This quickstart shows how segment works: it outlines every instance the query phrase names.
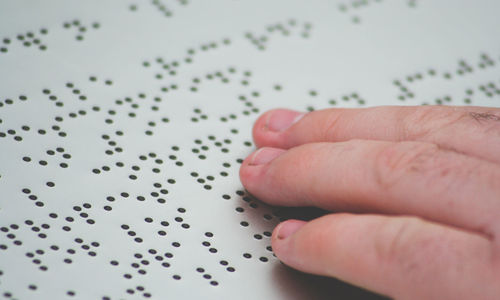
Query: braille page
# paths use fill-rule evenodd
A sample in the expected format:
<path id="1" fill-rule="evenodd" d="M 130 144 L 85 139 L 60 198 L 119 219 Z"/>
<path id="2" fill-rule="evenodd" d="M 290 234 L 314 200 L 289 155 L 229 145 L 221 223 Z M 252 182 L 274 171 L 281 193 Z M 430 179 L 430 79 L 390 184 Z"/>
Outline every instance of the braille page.
<path id="1" fill-rule="evenodd" d="M 350 299 L 354 298 L 379 299 L 375 295 L 333 279 L 309 276 L 287 268 L 273 255 L 270 238 L 273 228 L 281 221 L 301 211 L 272 207 L 247 194 L 237 176 L 241 161 L 255 149 L 251 135 L 252 123 L 266 110 L 279 107 L 308 111 L 334 107 L 360 107 L 382 105 L 467 105 L 500 106 L 500 2 L 492 0 L 473 1 L 363 0 L 270 0 L 125 0 L 90 1 L 62 0 L 1 0 L 0 5 L 0 299 Z"/>

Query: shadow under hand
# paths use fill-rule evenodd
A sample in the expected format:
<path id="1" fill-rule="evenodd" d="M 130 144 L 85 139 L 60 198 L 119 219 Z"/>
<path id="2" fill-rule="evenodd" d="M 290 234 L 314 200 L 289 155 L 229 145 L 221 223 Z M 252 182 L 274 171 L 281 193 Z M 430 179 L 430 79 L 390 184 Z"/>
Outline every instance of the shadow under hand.
<path id="1" fill-rule="evenodd" d="M 307 274 L 295 270 L 288 267 L 283 264 L 277 264 L 272 273 L 273 281 L 279 288 L 285 299 L 309 299 L 313 300 L 332 299 L 350 300 L 355 299 L 380 300 L 384 300 L 389 299 L 385 297 L 354 286 L 333 278 L 326 277 Z"/>

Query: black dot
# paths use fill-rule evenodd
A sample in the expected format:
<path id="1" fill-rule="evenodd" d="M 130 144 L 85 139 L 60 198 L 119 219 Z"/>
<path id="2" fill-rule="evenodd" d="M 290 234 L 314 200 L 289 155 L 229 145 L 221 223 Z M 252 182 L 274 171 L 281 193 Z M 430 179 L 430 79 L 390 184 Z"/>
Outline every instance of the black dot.
<path id="1" fill-rule="evenodd" d="M 226 266 L 230 263 L 226 262 L 228 261 L 222 260 L 220 262 L 221 265 Z"/>

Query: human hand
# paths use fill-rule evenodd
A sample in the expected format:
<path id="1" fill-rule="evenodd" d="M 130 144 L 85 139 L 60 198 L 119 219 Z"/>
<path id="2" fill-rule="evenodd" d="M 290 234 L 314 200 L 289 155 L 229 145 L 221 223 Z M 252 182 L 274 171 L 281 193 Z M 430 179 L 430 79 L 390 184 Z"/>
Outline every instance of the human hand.
<path id="1" fill-rule="evenodd" d="M 240 170 L 240 178 L 247 190 L 258 198 L 273 205 L 296 206 L 315 206 L 336 212 L 309 222 L 289 220 L 278 225 L 273 232 L 272 247 L 278 258 L 287 265 L 305 272 L 334 277 L 397 299 L 500 299 L 500 109 L 480 107 L 382 107 L 363 109 L 332 109 L 312 112 L 304 115 L 294 111 L 280 109 L 267 112 L 258 119 L 253 128 L 254 140 L 259 149 L 244 161 Z"/>

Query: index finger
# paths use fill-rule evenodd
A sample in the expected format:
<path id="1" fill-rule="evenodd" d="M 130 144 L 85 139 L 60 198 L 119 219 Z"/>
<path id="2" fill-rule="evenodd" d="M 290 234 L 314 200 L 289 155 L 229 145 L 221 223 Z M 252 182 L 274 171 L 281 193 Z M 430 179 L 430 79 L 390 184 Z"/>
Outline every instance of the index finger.
<path id="1" fill-rule="evenodd" d="M 256 144 L 260 147 L 272 147 L 286 149 L 303 144 L 318 142 L 340 142 L 355 139 L 390 141 L 416 141 L 433 143 L 442 148 L 453 150 L 500 164 L 500 108 L 472 107 L 418 106 L 413 107 L 387 106 L 381 107 L 354 109 L 327 109 L 304 114 L 295 111 L 280 109 L 270 111 L 261 116 L 254 125 L 253 134 Z"/>

